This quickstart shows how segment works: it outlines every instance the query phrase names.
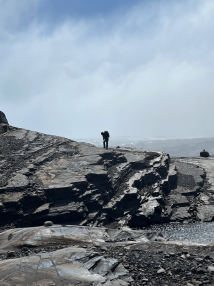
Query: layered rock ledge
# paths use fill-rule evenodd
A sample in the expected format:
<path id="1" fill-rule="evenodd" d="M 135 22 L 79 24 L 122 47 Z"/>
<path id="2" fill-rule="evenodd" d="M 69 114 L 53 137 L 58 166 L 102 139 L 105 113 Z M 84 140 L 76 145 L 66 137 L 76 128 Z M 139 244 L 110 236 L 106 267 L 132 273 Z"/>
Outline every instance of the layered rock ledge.
<path id="1" fill-rule="evenodd" d="M 212 168 L 214 157 L 204 158 L 200 157 L 193 159 L 177 158 L 170 159 L 169 155 L 164 152 L 130 148 L 111 148 L 107 150 L 85 143 L 80 143 L 61 137 L 48 135 L 33 131 L 12 127 L 6 124 L 7 130 L 0 135 L 0 222 L 1 226 L 12 223 L 16 226 L 38 226 L 49 220 L 58 223 L 76 224 L 80 225 L 117 227 L 121 226 L 140 227 L 155 223 L 176 222 L 212 221 L 214 215 L 214 202 L 211 189 L 208 193 L 209 168 Z"/>
<path id="2" fill-rule="evenodd" d="M 161 234 L 140 228 L 153 224 L 204 221 L 208 222 L 214 220 L 214 157 L 172 158 L 164 152 L 132 148 L 111 148 L 107 150 L 85 143 L 80 143 L 68 139 L 10 126 L 4 114 L 0 111 L 0 281 L 0 285 L 26 285 L 43 286 L 66 285 L 93 286 L 164 285 L 214 285 L 214 252 L 213 243 L 200 243 L 176 241 L 167 241 Z M 52 221 L 49 227 L 41 226 L 47 221 Z"/>

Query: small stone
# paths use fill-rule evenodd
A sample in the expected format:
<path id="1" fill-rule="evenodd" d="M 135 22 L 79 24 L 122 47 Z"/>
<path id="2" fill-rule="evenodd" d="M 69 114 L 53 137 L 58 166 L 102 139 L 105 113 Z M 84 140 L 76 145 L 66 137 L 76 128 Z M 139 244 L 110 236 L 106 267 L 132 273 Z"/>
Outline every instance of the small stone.
<path id="1" fill-rule="evenodd" d="M 187 283 L 187 286 L 195 286 L 193 284 L 189 283 Z"/>
<path id="2" fill-rule="evenodd" d="M 186 258 L 189 259 L 191 257 L 190 254 L 186 254 Z"/>
<path id="3" fill-rule="evenodd" d="M 166 272 L 163 268 L 162 268 L 158 270 L 157 273 L 158 274 L 162 274 Z"/>
<path id="4" fill-rule="evenodd" d="M 47 227 L 48 226 L 52 226 L 53 224 L 53 222 L 51 221 L 47 221 L 43 224 Z"/>
<path id="5" fill-rule="evenodd" d="M 196 258 L 195 260 L 199 262 L 203 261 L 203 259 L 201 258 Z"/>
<path id="6" fill-rule="evenodd" d="M 195 281 L 193 282 L 197 285 L 202 285 L 203 283 L 199 281 Z"/>
<path id="7" fill-rule="evenodd" d="M 142 279 L 142 281 L 146 282 L 150 280 L 147 279 L 146 278 Z"/>
<path id="8" fill-rule="evenodd" d="M 208 271 L 213 272 L 214 272 L 214 266 L 208 266 Z"/>
<path id="9" fill-rule="evenodd" d="M 199 267 L 196 269 L 196 273 L 199 274 L 203 274 L 205 272 L 203 268 L 201 267 Z"/>

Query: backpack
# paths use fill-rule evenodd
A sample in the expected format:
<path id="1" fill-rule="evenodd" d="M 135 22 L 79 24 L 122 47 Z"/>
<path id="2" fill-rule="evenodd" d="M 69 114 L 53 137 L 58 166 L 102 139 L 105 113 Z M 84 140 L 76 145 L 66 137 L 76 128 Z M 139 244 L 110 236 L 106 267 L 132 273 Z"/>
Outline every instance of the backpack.
<path id="1" fill-rule="evenodd" d="M 109 132 L 108 131 L 104 131 L 103 136 L 105 138 L 109 138 Z"/>

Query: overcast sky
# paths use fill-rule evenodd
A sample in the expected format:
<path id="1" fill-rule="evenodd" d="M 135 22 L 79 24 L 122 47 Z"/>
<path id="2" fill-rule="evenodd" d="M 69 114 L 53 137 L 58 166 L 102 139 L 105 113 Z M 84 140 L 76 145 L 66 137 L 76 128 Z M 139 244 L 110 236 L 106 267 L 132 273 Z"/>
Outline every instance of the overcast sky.
<path id="1" fill-rule="evenodd" d="M 0 108 L 6 115 L 10 124 L 15 126 L 70 138 L 98 137 L 101 131 L 108 130 L 112 136 L 174 137 L 178 138 L 207 137 L 214 137 L 214 0 L 140 0 L 0 0 Z"/>

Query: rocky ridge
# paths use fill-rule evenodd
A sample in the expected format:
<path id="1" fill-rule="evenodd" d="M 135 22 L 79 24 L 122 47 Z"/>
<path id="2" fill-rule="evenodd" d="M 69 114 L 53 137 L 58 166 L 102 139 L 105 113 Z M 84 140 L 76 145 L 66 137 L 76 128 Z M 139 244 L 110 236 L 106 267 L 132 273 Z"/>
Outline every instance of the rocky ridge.
<path id="1" fill-rule="evenodd" d="M 111 148 L 107 150 L 85 143 L 80 143 L 64 138 L 13 127 L 6 124 L 7 128 L 0 136 L 0 222 L 2 226 L 12 222 L 16 225 L 34 226 L 43 224 L 47 219 L 57 223 L 64 223 L 97 226 L 107 225 L 111 227 L 123 226 L 140 227 L 154 223 L 184 221 L 194 221 L 201 220 L 202 216 L 198 214 L 197 204 L 203 202 L 200 195 L 204 190 L 204 184 L 206 176 L 205 168 L 177 160 L 170 161 L 169 155 L 162 152 L 131 148 Z M 201 161 L 208 158 L 200 158 Z"/>
<path id="2" fill-rule="evenodd" d="M 111 148 L 107 150 L 85 143 L 76 142 L 68 139 L 10 126 L 4 114 L 0 112 L 0 224 L 2 233 L 0 233 L 0 285 L 40 285 L 44 286 L 53 285 L 107 285 L 214 285 L 213 269 L 214 249 L 211 243 L 202 244 L 174 241 L 166 241 L 161 234 L 140 229 L 151 224 L 164 223 L 189 223 L 199 221 L 212 221 L 214 217 L 214 179 L 213 175 L 214 157 L 174 158 L 163 152 L 132 148 Z M 52 221 L 55 225 L 48 227 L 43 227 L 44 221 Z"/>

